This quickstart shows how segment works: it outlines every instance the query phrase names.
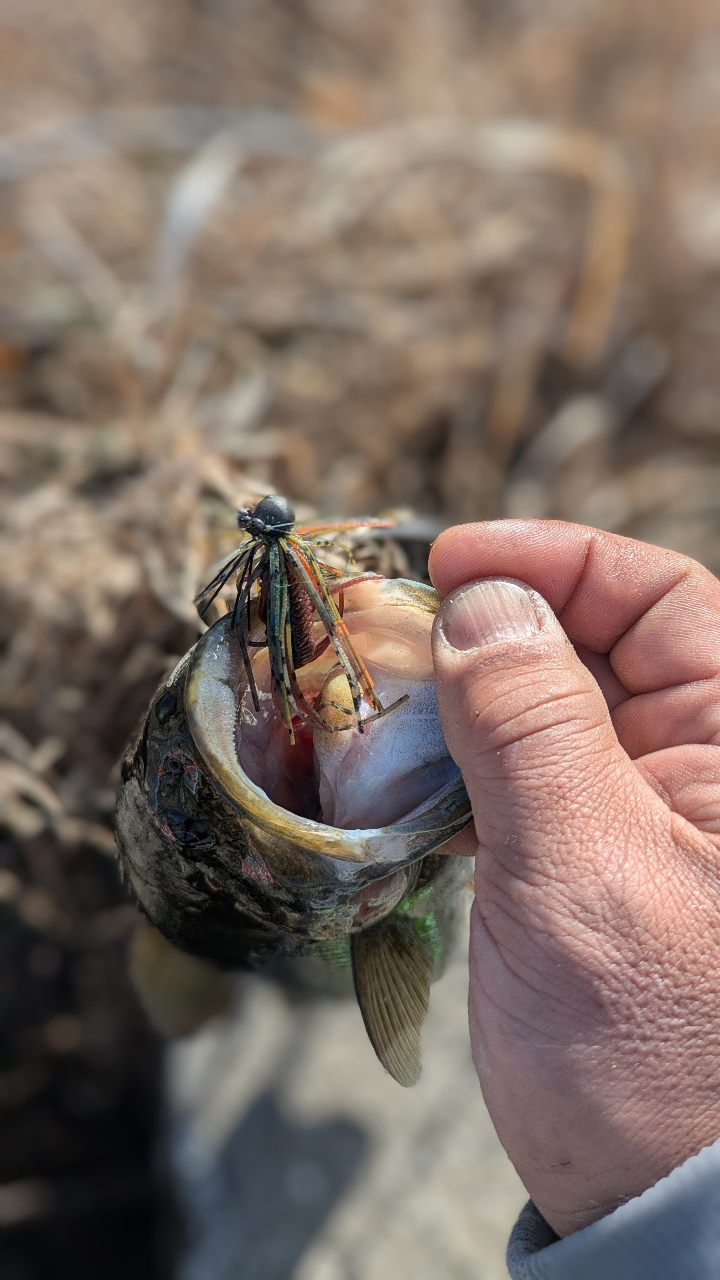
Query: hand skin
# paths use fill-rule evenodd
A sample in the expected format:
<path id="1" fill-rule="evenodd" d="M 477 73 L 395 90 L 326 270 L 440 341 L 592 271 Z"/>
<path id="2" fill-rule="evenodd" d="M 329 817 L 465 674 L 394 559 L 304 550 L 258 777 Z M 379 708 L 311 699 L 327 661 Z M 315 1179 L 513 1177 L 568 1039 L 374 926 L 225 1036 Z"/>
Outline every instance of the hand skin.
<path id="1" fill-rule="evenodd" d="M 464 773 L 473 806 L 478 843 L 471 935 L 470 1021 L 473 1053 L 483 1093 L 498 1134 L 538 1209 L 561 1237 L 580 1229 L 639 1193 L 720 1136 L 720 582 L 687 557 L 588 528 L 557 522 L 512 520 L 450 528 L 434 543 L 431 577 L 445 599 L 435 622 L 434 651 L 441 719 L 451 752 Z M 463 587 L 490 578 L 512 579 L 516 585 Z M 524 633 L 512 639 L 513 603 Z"/>

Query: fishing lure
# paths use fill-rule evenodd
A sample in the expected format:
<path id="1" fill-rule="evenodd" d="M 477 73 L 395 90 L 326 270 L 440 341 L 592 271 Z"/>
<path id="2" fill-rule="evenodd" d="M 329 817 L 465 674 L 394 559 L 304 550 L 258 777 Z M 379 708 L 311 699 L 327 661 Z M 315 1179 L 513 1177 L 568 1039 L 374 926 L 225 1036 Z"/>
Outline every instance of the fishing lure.
<path id="1" fill-rule="evenodd" d="M 202 619 L 226 583 L 235 575 L 237 591 L 232 614 L 232 625 L 239 642 L 255 711 L 261 710 L 250 654 L 251 648 L 268 647 L 274 700 L 294 745 L 295 741 L 294 716 L 305 724 L 333 732 L 356 728 L 363 734 L 366 725 L 394 710 L 406 700 L 406 694 L 384 708 L 367 668 L 354 647 L 342 618 L 344 590 L 359 582 L 379 578 L 374 573 L 352 576 L 318 559 L 312 541 L 323 534 L 361 527 L 389 527 L 380 521 L 354 521 L 341 524 L 308 526 L 295 531 L 295 514 L 286 498 L 269 494 L 254 507 L 238 510 L 237 525 L 247 536 L 194 601 Z M 297 670 L 318 658 L 331 644 L 351 690 L 352 710 L 334 699 L 328 704 L 342 715 L 328 718 L 306 700 L 297 681 Z M 252 605 L 257 597 L 259 618 L 267 630 L 260 641 L 250 638 L 253 626 Z M 315 613 L 325 629 L 325 638 L 316 644 L 313 632 Z M 361 716 L 363 695 L 375 713 Z"/>

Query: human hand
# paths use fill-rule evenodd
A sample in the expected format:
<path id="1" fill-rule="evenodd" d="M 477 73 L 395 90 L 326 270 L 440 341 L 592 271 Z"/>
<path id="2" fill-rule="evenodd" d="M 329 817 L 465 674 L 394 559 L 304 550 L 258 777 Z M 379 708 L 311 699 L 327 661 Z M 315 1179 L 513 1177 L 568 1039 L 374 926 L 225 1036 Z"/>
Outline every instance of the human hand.
<path id="1" fill-rule="evenodd" d="M 446 598 L 435 621 L 434 652 L 441 720 L 451 752 L 463 772 L 473 806 L 478 843 L 471 935 L 470 1020 L 474 1059 L 488 1108 L 501 1140 L 539 1210 L 560 1236 L 576 1231 L 641 1192 L 720 1135 L 720 582 L 687 557 L 588 528 L 557 522 L 512 520 L 458 527 L 443 533 L 431 551 L 432 580 Z"/>

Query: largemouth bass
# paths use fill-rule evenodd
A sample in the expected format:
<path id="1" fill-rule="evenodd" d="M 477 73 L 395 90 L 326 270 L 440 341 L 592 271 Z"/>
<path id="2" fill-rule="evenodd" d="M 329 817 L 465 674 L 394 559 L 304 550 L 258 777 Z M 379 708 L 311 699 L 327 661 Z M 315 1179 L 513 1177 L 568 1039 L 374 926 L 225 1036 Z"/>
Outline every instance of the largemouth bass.
<path id="1" fill-rule="evenodd" d="M 350 963 L 364 1023 L 379 1059 L 399 1083 L 410 1086 L 420 1074 L 420 1034 L 433 978 L 441 972 L 468 872 L 466 828 L 472 819 L 467 793 L 440 731 L 430 651 L 430 631 L 440 599 L 432 588 L 416 582 L 337 572 L 316 559 L 310 540 L 294 535 L 315 587 L 301 600 L 291 556 L 282 564 L 288 518 L 280 535 L 245 527 L 256 554 L 248 558 L 248 541 L 229 562 L 239 584 L 235 607 L 207 630 L 152 699 L 142 731 L 123 761 L 117 828 L 121 863 L 141 910 L 179 948 L 230 967 L 258 966 L 270 955 L 314 955 L 333 963 Z M 244 517 L 262 521 L 263 504 Z M 288 517 L 288 504 L 270 511 Z"/>

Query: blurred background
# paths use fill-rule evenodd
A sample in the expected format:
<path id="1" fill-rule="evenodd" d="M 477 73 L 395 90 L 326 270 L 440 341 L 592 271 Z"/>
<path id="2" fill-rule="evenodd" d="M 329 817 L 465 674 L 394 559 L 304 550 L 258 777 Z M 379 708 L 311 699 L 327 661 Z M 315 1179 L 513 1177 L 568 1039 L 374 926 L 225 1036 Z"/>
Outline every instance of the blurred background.
<path id="1" fill-rule="evenodd" d="M 677 549 L 720 571 L 720 14 L 711 0 L 533 0 L 114 0 L 3 0 L 0 16 L 2 229 L 0 239 L 0 1271 L 4 1280 L 127 1276 L 197 1280 L 503 1280 L 506 1236 L 524 1197 L 483 1109 L 467 1046 L 463 946 L 431 997 L 421 1084 L 403 1093 L 375 1062 L 352 998 L 292 991 L 261 976 L 227 977 L 164 951 L 142 930 L 115 871 L 112 825 L 118 758 L 157 683 L 199 634 L 192 598 L 208 566 L 234 544 L 233 508 L 274 488 L 293 499 L 299 514 L 395 514 L 400 532 L 363 550 L 389 573 L 423 577 L 429 541 L 448 523 L 502 515 L 578 520 Z M 162 1001 L 128 978 L 128 952 L 137 976 L 149 954 L 163 977 Z"/>

